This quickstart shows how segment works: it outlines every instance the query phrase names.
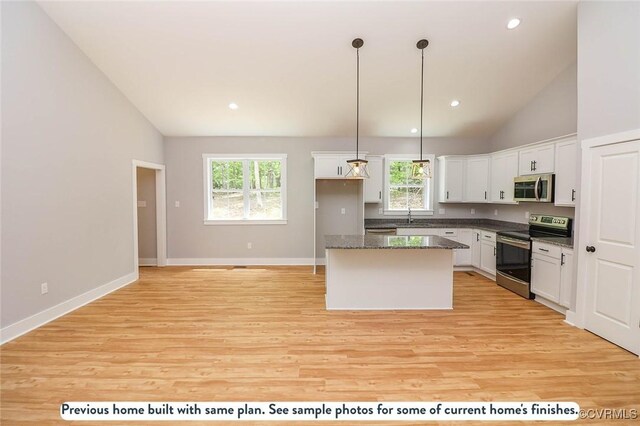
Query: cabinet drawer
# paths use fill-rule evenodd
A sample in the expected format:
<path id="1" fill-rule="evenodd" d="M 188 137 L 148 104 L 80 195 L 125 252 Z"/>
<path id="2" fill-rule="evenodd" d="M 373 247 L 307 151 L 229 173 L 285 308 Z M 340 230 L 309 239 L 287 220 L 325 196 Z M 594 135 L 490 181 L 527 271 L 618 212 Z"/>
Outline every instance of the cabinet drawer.
<path id="1" fill-rule="evenodd" d="M 481 240 L 484 241 L 488 241 L 495 242 L 496 240 L 496 234 L 491 232 L 485 231 L 481 231 Z"/>
<path id="2" fill-rule="evenodd" d="M 440 235 L 447 238 L 453 237 L 457 237 L 458 235 L 458 229 L 440 229 L 439 235 Z"/>
<path id="3" fill-rule="evenodd" d="M 560 259 L 561 255 L 561 247 L 559 246 L 536 242 L 534 240 L 532 250 L 533 254 L 537 254 L 549 256 L 555 259 Z"/>

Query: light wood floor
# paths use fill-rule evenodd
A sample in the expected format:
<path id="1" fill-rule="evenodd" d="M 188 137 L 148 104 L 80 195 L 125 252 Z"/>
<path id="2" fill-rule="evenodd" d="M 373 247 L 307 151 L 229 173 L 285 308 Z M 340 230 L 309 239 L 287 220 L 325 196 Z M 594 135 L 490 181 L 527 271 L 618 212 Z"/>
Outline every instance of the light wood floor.
<path id="1" fill-rule="evenodd" d="M 562 316 L 534 302 L 523 299 L 472 273 L 455 273 L 454 311 L 327 312 L 324 308 L 324 275 L 310 275 L 308 267 L 231 269 L 172 267 L 141 269 L 141 280 L 1 347 L 1 424 L 59 423 L 59 404 L 64 401 L 110 400 L 201 401 L 392 401 L 553 400 L 576 401 L 584 408 L 640 408 L 640 361 L 637 357 L 589 333 L 564 324 Z"/>

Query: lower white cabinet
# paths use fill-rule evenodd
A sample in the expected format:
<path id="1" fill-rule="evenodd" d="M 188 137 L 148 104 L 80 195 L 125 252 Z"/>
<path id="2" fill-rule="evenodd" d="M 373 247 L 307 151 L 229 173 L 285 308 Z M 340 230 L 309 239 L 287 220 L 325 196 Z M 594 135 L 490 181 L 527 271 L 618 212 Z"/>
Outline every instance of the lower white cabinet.
<path id="1" fill-rule="evenodd" d="M 466 266 L 471 265 L 472 257 L 472 230 L 468 229 L 459 229 L 457 238 L 451 238 L 451 239 L 463 244 L 470 246 L 468 249 L 458 249 L 454 250 L 454 265 L 459 266 Z M 447 238 L 449 238 L 446 235 L 442 235 Z"/>
<path id="2" fill-rule="evenodd" d="M 496 272 L 496 234 L 492 232 L 484 231 L 480 231 L 480 242 L 481 246 L 480 251 L 480 269 L 494 276 Z"/>
<path id="3" fill-rule="evenodd" d="M 532 248 L 531 291 L 536 295 L 565 307 L 570 307 L 572 290 L 573 264 L 573 250 L 557 246 L 534 241 Z"/>
<path id="4" fill-rule="evenodd" d="M 471 264 L 473 267 L 480 268 L 481 258 L 481 239 L 480 241 L 481 231 L 474 228 L 472 231 L 471 252 Z"/>

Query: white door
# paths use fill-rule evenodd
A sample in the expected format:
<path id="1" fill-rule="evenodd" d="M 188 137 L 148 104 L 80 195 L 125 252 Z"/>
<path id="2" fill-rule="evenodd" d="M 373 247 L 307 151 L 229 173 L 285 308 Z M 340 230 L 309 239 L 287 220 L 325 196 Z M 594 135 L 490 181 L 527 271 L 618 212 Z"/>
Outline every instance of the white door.
<path id="1" fill-rule="evenodd" d="M 479 156 L 477 157 L 468 157 L 466 167 L 466 175 L 465 196 L 464 201 L 471 202 L 488 202 L 489 160 L 489 156 Z"/>
<path id="2" fill-rule="evenodd" d="M 531 260 L 531 291 L 535 294 L 558 304 L 560 296 L 561 264 L 561 260 L 549 256 L 534 254 Z"/>
<path id="3" fill-rule="evenodd" d="M 559 142 L 556 144 L 555 167 L 555 205 L 574 206 L 576 195 L 576 181 L 577 145 L 575 140 L 569 140 L 571 141 Z"/>
<path id="4" fill-rule="evenodd" d="M 444 198 L 445 201 L 463 201 L 463 192 L 464 174 L 466 161 L 465 159 L 449 158 L 446 161 L 445 191 Z"/>
<path id="5" fill-rule="evenodd" d="M 585 324 L 587 329 L 636 354 L 640 353 L 640 140 L 590 147 L 583 152 L 583 162 L 586 162 L 582 176 L 584 194 L 589 194 L 589 198 L 581 206 L 586 217 L 585 236 L 580 238 L 585 244 L 577 249 L 582 251 L 580 259 L 584 261 L 586 288 Z"/>
<path id="6" fill-rule="evenodd" d="M 496 270 L 496 242 L 491 242 L 481 241 L 480 269 L 481 269 L 495 276 Z"/>
<path id="7" fill-rule="evenodd" d="M 381 156 L 367 156 L 368 168 L 370 177 L 364 180 L 364 191 L 365 203 L 382 203 L 383 179 L 383 160 Z"/>

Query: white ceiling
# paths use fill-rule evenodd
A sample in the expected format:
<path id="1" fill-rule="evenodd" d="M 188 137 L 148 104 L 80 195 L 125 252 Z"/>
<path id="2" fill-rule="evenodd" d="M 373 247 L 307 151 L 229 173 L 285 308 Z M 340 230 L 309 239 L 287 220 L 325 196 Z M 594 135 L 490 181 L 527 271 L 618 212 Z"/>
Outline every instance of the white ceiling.
<path id="1" fill-rule="evenodd" d="M 211 2 L 40 2 L 41 6 L 90 58 L 164 135 L 346 136 L 355 134 L 355 50 L 350 46 L 353 38 L 362 37 L 365 44 L 361 50 L 361 136 L 410 136 L 410 129 L 419 125 L 420 52 L 414 44 L 422 37 L 431 41 L 425 52 L 425 136 L 489 136 L 576 58 L 576 1 L 532 2 L 498 2 L 303 1 Z M 505 28 L 509 17 L 521 17 L 522 25 L 511 32 Z M 449 106 L 451 99 L 460 99 L 461 105 L 454 109 Z M 227 107 L 231 101 L 241 106 L 236 112 Z"/>

